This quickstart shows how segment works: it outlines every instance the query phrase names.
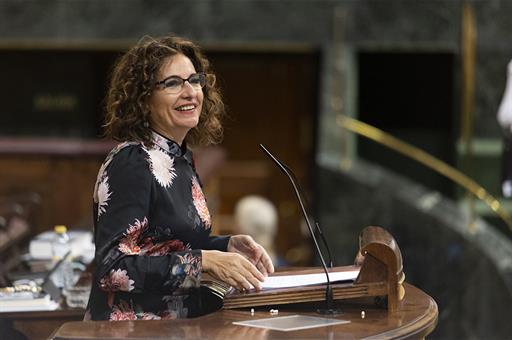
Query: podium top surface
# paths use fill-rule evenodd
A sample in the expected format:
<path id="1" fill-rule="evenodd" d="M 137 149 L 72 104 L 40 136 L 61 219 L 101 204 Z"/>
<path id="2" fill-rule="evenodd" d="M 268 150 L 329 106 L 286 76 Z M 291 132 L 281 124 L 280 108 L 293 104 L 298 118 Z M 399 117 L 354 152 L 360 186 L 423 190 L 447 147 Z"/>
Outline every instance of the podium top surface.
<path id="1" fill-rule="evenodd" d="M 166 339 L 170 337 L 184 339 L 242 339 L 322 338 L 377 338 L 381 339 L 414 337 L 422 338 L 429 334 L 436 326 L 438 317 L 437 305 L 431 297 L 419 289 L 409 284 L 404 284 L 406 294 L 398 311 L 390 314 L 386 309 L 378 308 L 373 305 L 346 302 L 342 304 L 343 314 L 336 316 L 336 319 L 351 321 L 350 323 L 310 329 L 285 332 L 281 331 L 234 325 L 233 322 L 272 317 L 267 308 L 258 308 L 252 316 L 249 308 L 237 310 L 223 310 L 197 318 L 165 321 L 118 321 L 114 322 L 104 321 L 70 322 L 66 323 L 56 330 L 51 338 L 56 339 L 98 339 L 102 338 L 123 339 Z M 281 305 L 277 317 L 296 314 L 324 317 L 313 310 L 290 310 Z M 363 319 L 361 311 L 366 312 Z"/>

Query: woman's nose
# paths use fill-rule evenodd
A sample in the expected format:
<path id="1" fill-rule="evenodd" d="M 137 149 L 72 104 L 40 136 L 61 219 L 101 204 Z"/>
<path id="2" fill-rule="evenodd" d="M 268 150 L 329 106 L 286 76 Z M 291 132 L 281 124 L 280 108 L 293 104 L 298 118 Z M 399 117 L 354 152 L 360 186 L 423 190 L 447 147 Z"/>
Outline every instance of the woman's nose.
<path id="1" fill-rule="evenodd" d="M 187 97 L 191 96 L 195 94 L 196 90 L 188 81 L 185 81 L 182 86 L 182 95 L 186 95 Z"/>

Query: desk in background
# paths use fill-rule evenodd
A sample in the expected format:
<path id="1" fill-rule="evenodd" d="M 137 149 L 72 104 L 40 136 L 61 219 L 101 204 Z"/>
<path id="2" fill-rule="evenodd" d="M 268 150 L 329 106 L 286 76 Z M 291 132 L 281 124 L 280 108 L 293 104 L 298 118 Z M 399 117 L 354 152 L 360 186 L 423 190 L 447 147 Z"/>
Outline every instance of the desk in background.
<path id="1" fill-rule="evenodd" d="M 0 313 L 0 339 L 13 340 L 18 339 L 13 335 L 20 333 L 31 340 L 47 339 L 53 333 L 55 329 L 67 322 L 83 320 L 85 310 L 78 308 L 71 308 L 63 307 L 53 311 L 12 312 Z M 21 335 L 19 338 L 23 338 Z"/>

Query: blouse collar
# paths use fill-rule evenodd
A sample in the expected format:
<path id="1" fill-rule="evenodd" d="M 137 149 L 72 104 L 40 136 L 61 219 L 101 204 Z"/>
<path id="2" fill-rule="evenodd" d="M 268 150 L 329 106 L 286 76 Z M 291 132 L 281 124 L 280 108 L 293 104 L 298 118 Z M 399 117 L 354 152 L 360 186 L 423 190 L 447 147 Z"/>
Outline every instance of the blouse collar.
<path id="1" fill-rule="evenodd" d="M 190 164 L 192 161 L 192 156 L 191 151 L 187 148 L 185 140 L 181 146 L 176 142 L 163 136 L 153 130 L 152 133 L 153 143 L 171 155 L 175 157 L 184 157 Z"/>

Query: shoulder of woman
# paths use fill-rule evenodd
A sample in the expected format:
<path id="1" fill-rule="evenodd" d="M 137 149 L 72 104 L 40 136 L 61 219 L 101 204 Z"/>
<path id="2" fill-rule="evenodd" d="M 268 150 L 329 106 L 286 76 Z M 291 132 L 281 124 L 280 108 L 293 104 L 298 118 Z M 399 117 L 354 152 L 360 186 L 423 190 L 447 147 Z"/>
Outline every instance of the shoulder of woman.
<path id="1" fill-rule="evenodd" d="M 130 164 L 137 163 L 145 159 L 146 152 L 145 151 L 145 147 L 142 143 L 138 142 L 123 142 L 118 144 L 115 148 L 111 150 L 104 163 L 106 167 L 113 163 L 118 165 L 125 166 Z"/>
<path id="2" fill-rule="evenodd" d="M 98 172 L 94 190 L 94 201 L 99 203 L 99 190 L 102 183 L 111 183 L 114 178 L 117 179 L 125 178 L 131 176 L 135 173 L 139 176 L 147 177 L 145 173 L 147 168 L 149 171 L 145 157 L 144 147 L 142 143 L 132 142 L 123 142 L 110 151 Z"/>

